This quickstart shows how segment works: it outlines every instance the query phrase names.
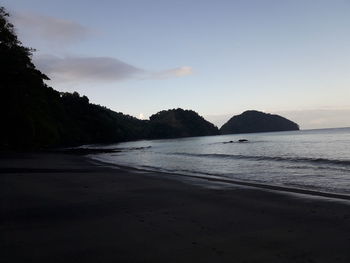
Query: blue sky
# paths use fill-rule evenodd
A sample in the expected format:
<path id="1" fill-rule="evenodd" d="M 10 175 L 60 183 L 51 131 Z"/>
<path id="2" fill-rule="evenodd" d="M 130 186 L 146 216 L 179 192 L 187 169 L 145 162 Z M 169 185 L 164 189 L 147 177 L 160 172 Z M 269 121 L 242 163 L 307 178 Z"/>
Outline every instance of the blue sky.
<path id="1" fill-rule="evenodd" d="M 350 126 L 350 1 L 344 0 L 297 0 L 193 1 L 142 0 L 108 1 L 30 1 L 6 0 L 1 3 L 13 14 L 12 19 L 24 44 L 38 49 L 33 58 L 37 67 L 49 75 L 51 80 L 48 84 L 61 91 L 77 91 L 88 96 L 92 102 L 104 105 L 114 110 L 146 118 L 160 110 L 180 107 L 194 110 L 219 126 L 232 115 L 250 109 L 282 114 L 301 124 L 301 128 L 313 128 Z"/>

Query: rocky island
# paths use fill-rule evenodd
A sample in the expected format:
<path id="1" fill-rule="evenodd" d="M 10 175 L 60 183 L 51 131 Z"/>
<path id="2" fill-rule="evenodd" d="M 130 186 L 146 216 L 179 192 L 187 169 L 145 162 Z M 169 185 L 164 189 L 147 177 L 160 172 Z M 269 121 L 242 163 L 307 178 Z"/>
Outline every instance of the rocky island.
<path id="1" fill-rule="evenodd" d="M 286 131 L 299 130 L 299 125 L 281 116 L 262 112 L 253 110 L 249 110 L 242 113 L 242 114 L 234 116 L 221 127 L 220 130 L 221 134 L 251 133 L 259 132 L 263 132 Z"/>

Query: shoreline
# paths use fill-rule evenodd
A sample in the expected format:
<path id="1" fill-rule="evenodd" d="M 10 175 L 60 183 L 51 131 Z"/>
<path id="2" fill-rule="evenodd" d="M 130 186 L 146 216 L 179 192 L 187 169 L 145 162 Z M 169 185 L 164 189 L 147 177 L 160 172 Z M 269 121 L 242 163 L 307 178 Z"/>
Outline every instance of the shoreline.
<path id="1" fill-rule="evenodd" d="M 314 197 L 320 197 L 336 199 L 350 201 L 350 195 L 348 194 L 327 192 L 323 191 L 314 190 L 299 188 L 277 185 L 260 183 L 256 182 L 242 181 L 223 177 L 219 177 L 214 175 L 209 175 L 208 177 L 204 175 L 189 175 L 178 173 L 173 173 L 148 169 L 139 168 L 125 165 L 116 164 L 96 159 L 92 156 L 87 155 L 86 157 L 95 162 L 99 163 L 113 167 L 120 168 L 133 171 L 140 171 L 145 172 L 166 174 L 170 176 L 179 177 L 173 179 L 180 179 L 181 178 L 186 179 L 203 180 L 211 182 L 220 183 L 230 184 L 238 186 L 243 186 L 275 191 L 283 193 L 287 193 L 307 195 Z"/>
<path id="2" fill-rule="evenodd" d="M 94 163 L 86 157 L 74 155 L 51 153 L 25 154 L 0 159 L 0 185 L 1 215 L 0 227 L 2 234 L 0 238 L 1 262 L 194 262 L 350 262 L 349 244 L 350 240 L 350 220 L 349 203 L 327 198 L 297 198 L 278 191 L 241 186 L 224 189 L 215 189 L 202 187 L 171 178 L 166 173 L 139 171 L 121 168 L 117 169 L 101 163 Z"/>

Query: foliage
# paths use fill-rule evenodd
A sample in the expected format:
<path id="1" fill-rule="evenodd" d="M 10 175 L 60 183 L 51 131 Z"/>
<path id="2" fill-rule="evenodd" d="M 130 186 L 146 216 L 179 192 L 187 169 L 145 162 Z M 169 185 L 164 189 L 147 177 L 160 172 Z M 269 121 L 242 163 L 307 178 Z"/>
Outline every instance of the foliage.
<path id="1" fill-rule="evenodd" d="M 57 138 L 57 126 L 52 119 L 52 106 L 58 103 L 59 98 L 59 94 L 44 84 L 43 80 L 48 79 L 44 74 L 37 70 L 31 61 L 32 50 L 23 46 L 15 34 L 13 25 L 7 21 L 8 14 L 3 7 L 0 7 L 0 61 L 1 83 L 1 99 L 0 103 L 1 107 L 3 125 L 0 134 L 0 148 L 26 148 L 36 144 L 40 144 L 45 145 L 54 142 Z M 49 98 L 50 102 L 46 99 Z"/>
<path id="2" fill-rule="evenodd" d="M 78 93 L 74 92 L 73 94 L 69 93 L 61 93 L 62 102 L 65 110 L 70 113 L 69 117 L 64 120 L 65 125 L 64 140 L 66 144 L 99 143 L 105 143 L 139 139 L 144 138 L 147 122 L 133 117 L 112 111 L 104 107 L 98 105 L 90 104 L 88 98 L 85 96 L 80 97 Z"/>

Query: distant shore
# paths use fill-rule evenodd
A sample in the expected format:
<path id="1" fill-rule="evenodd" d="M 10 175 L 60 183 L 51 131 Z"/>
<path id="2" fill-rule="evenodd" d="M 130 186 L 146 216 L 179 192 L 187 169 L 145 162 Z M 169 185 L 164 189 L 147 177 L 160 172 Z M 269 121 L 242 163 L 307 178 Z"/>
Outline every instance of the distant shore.
<path id="1" fill-rule="evenodd" d="M 123 168 L 115 169 L 101 163 L 95 163 L 84 157 L 75 154 L 37 153 L 3 155 L 0 159 L 1 238 L 0 248 L 2 252 L 1 262 L 350 262 L 350 201 L 328 198 L 310 198 L 306 195 L 288 195 L 277 191 L 240 186 L 228 187 L 224 189 L 202 187 L 172 179 L 166 174 Z"/>

